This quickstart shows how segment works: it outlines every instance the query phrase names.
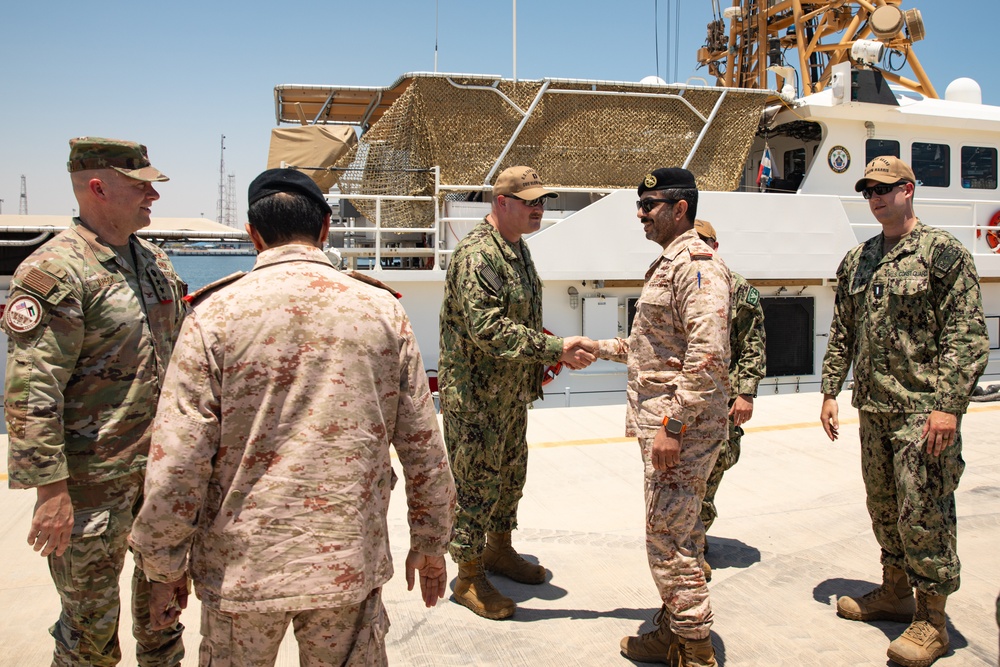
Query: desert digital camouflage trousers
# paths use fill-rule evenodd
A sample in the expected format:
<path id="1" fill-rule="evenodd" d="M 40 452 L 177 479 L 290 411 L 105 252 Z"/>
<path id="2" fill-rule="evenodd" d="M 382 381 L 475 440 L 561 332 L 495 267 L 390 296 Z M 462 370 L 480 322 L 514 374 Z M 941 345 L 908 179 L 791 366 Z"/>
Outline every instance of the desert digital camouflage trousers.
<path id="1" fill-rule="evenodd" d="M 722 442 L 684 438 L 682 442 L 681 461 L 679 465 L 662 472 L 654 470 L 651 461 L 651 450 L 653 439 L 640 437 L 644 471 L 644 493 L 646 508 L 646 535 L 647 555 L 653 578 L 670 618 L 670 629 L 677 635 L 693 640 L 708 637 L 713 617 L 704 573 L 698 561 L 698 552 L 705 539 L 699 516 L 708 476 L 720 451 Z"/>
<path id="2" fill-rule="evenodd" d="M 55 640 L 53 666 L 110 666 L 118 664 L 122 656 L 118 638 L 120 603 L 119 581 L 127 550 L 127 537 L 142 500 L 144 473 L 135 473 L 99 484 L 68 486 L 74 512 L 74 524 L 70 545 L 61 557 L 48 556 L 49 569 L 62 603 L 61 615 L 50 631 Z M 149 584 L 144 573 L 135 566 L 132 579 L 133 636 L 136 640 L 137 662 L 141 667 L 161 667 L 179 665 L 184 654 L 181 623 L 161 632 L 149 629 Z"/>
<path id="3" fill-rule="evenodd" d="M 278 612 L 251 612 L 225 613 L 207 604 L 202 603 L 201 626 L 202 641 L 199 652 L 199 667 L 270 667 L 274 664 L 288 625 L 292 624 L 299 652 L 300 667 L 382 667 L 388 664 L 384 640 L 390 625 L 381 598 L 381 588 L 376 588 L 360 603 L 344 607 Z"/>
<path id="4" fill-rule="evenodd" d="M 863 475 L 867 496 L 867 505 L 876 538 L 881 547 L 881 563 L 903 569 L 907 574 L 911 584 L 920 590 L 933 595 L 949 595 L 959 588 L 960 563 L 956 550 L 956 511 L 954 494 L 965 466 L 961 451 L 960 416 L 955 442 L 936 457 L 926 454 L 922 432 L 929 414 L 872 413 L 861 410 L 859 414 Z"/>
<path id="5" fill-rule="evenodd" d="M 708 478 L 705 493 L 700 512 L 700 518 L 704 532 L 709 529 L 718 515 L 717 509 L 715 505 L 715 497 L 725 472 L 738 462 L 741 452 L 741 439 L 744 432 L 742 428 L 735 425 L 731 418 L 728 422 L 729 431 L 728 440 L 722 444 L 719 455 Z"/>
<path id="6" fill-rule="evenodd" d="M 506 405 L 500 404 L 478 412 L 445 411 L 443 415 L 444 437 L 455 481 L 457 501 L 454 537 L 449 547 L 449 553 L 458 564 L 480 556 L 485 546 L 487 531 L 509 532 L 516 528 L 518 505 L 526 479 L 528 454 L 526 440 L 527 408 L 524 404 Z"/>

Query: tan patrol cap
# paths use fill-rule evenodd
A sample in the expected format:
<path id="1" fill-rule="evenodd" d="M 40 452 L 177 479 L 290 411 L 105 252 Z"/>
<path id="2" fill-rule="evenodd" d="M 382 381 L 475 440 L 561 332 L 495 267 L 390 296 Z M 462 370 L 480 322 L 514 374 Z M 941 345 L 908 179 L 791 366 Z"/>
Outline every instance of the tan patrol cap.
<path id="1" fill-rule="evenodd" d="M 697 218 L 694 223 L 694 228 L 701 237 L 713 241 L 717 241 L 718 239 L 715 229 L 709 222 Z"/>
<path id="2" fill-rule="evenodd" d="M 874 158 L 867 164 L 863 178 L 856 182 L 855 191 L 860 192 L 865 188 L 869 180 L 887 184 L 893 184 L 903 181 L 915 183 L 916 179 L 911 168 L 898 157 L 889 155 Z"/>
<path id="3" fill-rule="evenodd" d="M 67 168 L 70 173 L 86 170 L 110 168 L 136 180 L 149 182 L 158 181 L 169 181 L 168 177 L 151 165 L 147 152 L 146 146 L 133 142 L 121 140 L 96 137 L 80 137 L 69 140 L 70 154 Z"/>
<path id="4" fill-rule="evenodd" d="M 542 197 L 558 197 L 557 193 L 545 189 L 537 173 L 533 168 L 526 166 L 515 166 L 504 170 L 497 178 L 493 186 L 493 196 L 504 195 L 516 195 L 519 199 L 530 200 Z"/>

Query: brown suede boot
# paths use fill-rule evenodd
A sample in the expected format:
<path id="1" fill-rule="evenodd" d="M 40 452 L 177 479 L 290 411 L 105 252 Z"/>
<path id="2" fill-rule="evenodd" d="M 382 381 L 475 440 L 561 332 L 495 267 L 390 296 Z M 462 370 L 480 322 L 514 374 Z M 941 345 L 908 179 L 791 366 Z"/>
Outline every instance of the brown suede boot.
<path id="1" fill-rule="evenodd" d="M 699 559 L 699 563 L 704 574 L 706 582 L 710 582 L 712 578 L 712 569 L 710 565 L 703 556 Z"/>
<path id="2" fill-rule="evenodd" d="M 911 624 L 899 637 L 890 643 L 887 654 L 890 659 L 904 667 L 927 667 L 948 651 L 950 643 L 946 625 L 945 607 L 946 596 L 929 595 L 918 590 L 916 597 L 916 610 Z"/>
<path id="3" fill-rule="evenodd" d="M 516 606 L 513 600 L 502 595 L 492 584 L 486 576 L 480 558 L 459 564 L 459 573 L 456 582 L 453 595 L 456 602 L 468 608 L 478 615 L 493 620 L 501 620 L 511 617 L 514 613 Z"/>
<path id="4" fill-rule="evenodd" d="M 544 584 L 546 571 L 544 567 L 532 564 L 520 556 L 511 545 L 511 533 L 487 532 L 487 543 L 482 557 L 483 565 L 487 571 L 505 576 L 514 581 L 525 584 Z"/>
<path id="5" fill-rule="evenodd" d="M 883 569 L 883 582 L 879 587 L 858 598 L 844 596 L 837 600 L 837 614 L 846 619 L 859 621 L 888 620 L 902 622 L 908 622 L 913 619 L 915 610 L 913 591 L 904 572 L 900 569 L 886 565 Z"/>
<path id="6" fill-rule="evenodd" d="M 697 640 L 689 639 L 682 637 L 677 637 L 678 647 L 678 658 L 677 667 L 717 667 L 714 651 L 710 636 L 703 639 Z"/>
<path id="7" fill-rule="evenodd" d="M 632 661 L 676 665 L 677 643 L 677 638 L 669 627 L 669 620 L 666 615 L 666 607 L 662 606 L 654 617 L 653 621 L 657 628 L 651 632 L 637 636 L 624 637 L 620 643 L 621 654 Z"/>

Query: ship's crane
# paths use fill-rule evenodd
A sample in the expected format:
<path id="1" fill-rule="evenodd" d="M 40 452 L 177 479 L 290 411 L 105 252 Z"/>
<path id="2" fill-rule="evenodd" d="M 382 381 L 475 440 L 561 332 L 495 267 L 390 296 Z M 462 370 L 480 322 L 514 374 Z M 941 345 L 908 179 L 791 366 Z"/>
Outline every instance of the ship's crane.
<path id="1" fill-rule="evenodd" d="M 919 9 L 901 9 L 901 0 L 733 0 L 731 6 L 720 11 L 719 0 L 712 0 L 715 19 L 708 25 L 706 44 L 698 51 L 698 60 L 715 76 L 720 86 L 759 89 L 769 89 L 767 71 L 775 72 L 777 84 L 772 88 L 779 90 L 789 84 L 795 89 L 795 81 L 787 81 L 792 75 L 789 65 L 798 71 L 799 87 L 803 95 L 822 91 L 830 82 L 833 66 L 846 61 L 853 61 L 880 71 L 887 80 L 932 98 L 938 96 L 913 50 L 913 44 L 925 37 L 924 26 Z M 898 73 L 907 64 L 917 80 L 904 77 Z M 797 60 L 786 61 L 785 53 L 791 49 L 797 54 Z"/>

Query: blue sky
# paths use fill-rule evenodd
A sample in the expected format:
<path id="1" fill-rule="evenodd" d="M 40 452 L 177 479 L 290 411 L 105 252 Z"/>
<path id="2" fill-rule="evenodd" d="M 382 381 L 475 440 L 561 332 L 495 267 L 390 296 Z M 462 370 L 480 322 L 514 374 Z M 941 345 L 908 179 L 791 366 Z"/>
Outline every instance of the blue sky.
<path id="1" fill-rule="evenodd" d="M 220 135 L 226 134 L 226 172 L 235 174 L 240 222 L 244 220 L 246 186 L 266 165 L 270 129 L 275 126 L 273 88 L 282 83 L 388 86 L 403 72 L 434 70 L 435 0 L 370 0 L 366 2 L 173 1 L 168 3 L 122 2 L 57 2 L 10 2 L 5 5 L 3 34 L 0 45 L 0 193 L 3 214 L 18 213 L 21 174 L 26 175 L 29 214 L 68 214 L 76 208 L 65 169 L 69 138 L 82 135 L 108 136 L 145 142 L 153 163 L 173 179 L 158 186 L 162 199 L 154 205 L 154 216 L 217 216 Z M 517 5 L 518 78 L 556 77 L 637 81 L 656 72 L 654 0 L 595 1 L 520 0 Z M 917 54 L 940 95 L 952 79 L 966 75 L 980 81 L 985 103 L 1000 104 L 1000 84 L 995 47 L 1000 5 L 996 0 L 922 1 L 903 0 L 902 8 L 920 8 L 928 37 L 918 44 Z M 512 75 L 511 1 L 438 0 L 438 71 Z M 677 78 L 708 75 L 695 67 L 695 55 L 712 17 L 710 0 L 682 0 Z M 661 77 L 675 50 L 667 41 L 667 0 L 659 0 Z"/>

